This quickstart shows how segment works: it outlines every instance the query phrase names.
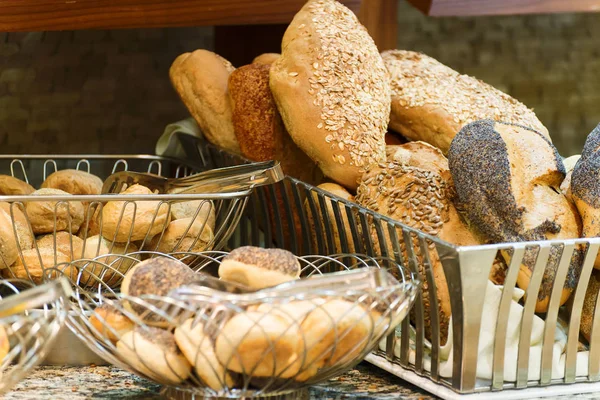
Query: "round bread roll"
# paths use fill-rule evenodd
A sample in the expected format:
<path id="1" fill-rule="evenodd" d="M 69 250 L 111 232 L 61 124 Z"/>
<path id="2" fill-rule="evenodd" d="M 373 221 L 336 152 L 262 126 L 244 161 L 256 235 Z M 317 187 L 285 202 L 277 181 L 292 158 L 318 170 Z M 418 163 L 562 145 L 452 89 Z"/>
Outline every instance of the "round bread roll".
<path id="1" fill-rule="evenodd" d="M 469 219 L 488 240 L 497 243 L 578 238 L 581 232 L 581 222 L 575 208 L 560 191 L 559 187 L 565 175 L 564 167 L 556 149 L 545 136 L 528 128 L 489 120 L 483 120 L 466 125 L 453 140 L 448 156 L 449 164 L 458 197 L 461 203 L 465 205 Z M 546 312 L 560 257 L 560 249 L 556 246 L 551 249 L 550 256 L 543 278 L 536 305 L 536 312 Z M 581 266 L 581 253 L 577 251 L 571 263 L 569 273 L 561 296 L 561 306 L 567 300 L 577 283 Z M 526 290 L 534 267 L 535 252 L 527 251 L 518 278 L 518 286 Z"/>
<path id="2" fill-rule="evenodd" d="M 175 329 L 174 336 L 176 343 L 188 361 L 195 369 L 196 374 L 207 386 L 216 391 L 219 391 L 225 388 L 232 388 L 234 384 L 233 378 L 218 361 L 213 341 L 204 331 L 204 325 L 200 322 L 195 323 L 191 317 Z"/>
<path id="3" fill-rule="evenodd" d="M 79 268 L 95 275 L 99 278 L 106 284 L 111 287 L 119 282 L 121 278 L 119 273 L 126 274 L 136 261 L 126 258 L 117 256 L 119 255 L 137 252 L 139 249 L 135 243 L 112 243 L 99 235 L 95 235 L 86 239 L 84 243 L 83 258 L 88 259 L 93 259 L 105 264 L 108 264 L 110 268 L 105 268 L 96 263 L 79 263 Z M 130 256 L 139 260 L 139 254 Z M 108 254 L 114 254 L 111 256 L 101 257 Z M 99 282 L 93 281 L 93 285 Z"/>
<path id="4" fill-rule="evenodd" d="M 101 194 L 103 182 L 99 177 L 84 171 L 72 169 L 63 170 L 57 171 L 48 176 L 41 186 L 41 188 L 50 188 L 59 189 L 73 195 L 97 195 Z"/>
<path id="5" fill-rule="evenodd" d="M 54 249 L 68 256 L 70 261 L 81 258 L 83 254 L 83 240 L 82 240 L 76 236 L 72 235 L 67 232 L 57 232 L 56 235 L 52 234 L 45 235 L 40 237 L 35 241 L 38 248 L 46 248 L 54 251 Z"/>
<path id="6" fill-rule="evenodd" d="M 369 164 L 385 160 L 385 136 L 389 119 L 390 105 L 390 94 L 389 79 L 381 57 L 374 42 L 353 12 L 335 0 L 310 0 L 296 15 L 284 34 L 282 45 L 282 55 L 272 64 L 270 72 L 270 87 L 287 130 L 298 147 L 317 163 L 325 175 L 351 190 L 355 190 L 363 169 Z"/>
<path id="7" fill-rule="evenodd" d="M 0 207 L 9 217 L 16 230 L 18 240 L 19 248 L 23 250 L 31 249 L 35 239 L 27 220 L 22 210 L 23 208 L 22 204 L 0 202 Z"/>
<path id="8" fill-rule="evenodd" d="M 47 269 L 53 268 L 58 265 L 68 263 L 71 261 L 69 256 L 59 251 L 55 253 L 52 248 L 43 247 L 36 250 L 35 248 L 23 251 L 19 256 L 14 264 L 8 268 L 2 270 L 2 273 L 5 278 L 15 278 L 29 280 L 37 284 L 41 284 L 47 279 L 55 278 L 63 275 L 75 282 L 78 276 L 78 271 L 76 267 L 70 264 L 57 266 L 58 271 L 51 273 L 46 273 Z"/>
<path id="9" fill-rule="evenodd" d="M 87 208 L 82 224 L 79 231 L 78 230 L 77 236 L 84 240 L 90 237 L 101 234 L 102 229 L 101 222 L 101 207 L 97 207 L 93 204 Z"/>
<path id="10" fill-rule="evenodd" d="M 32 194 L 35 190 L 35 188 L 26 182 L 12 176 L 8 175 L 0 175 L 0 195 L 27 195 Z"/>
<path id="11" fill-rule="evenodd" d="M 124 334 L 117 343 L 117 351 L 120 357 L 128 363 L 132 367 L 156 381 L 168 384 L 177 384 L 187 379 L 191 373 L 191 366 L 176 345 L 173 334 L 166 330 L 150 327 L 136 327 L 135 329 Z"/>
<path id="12" fill-rule="evenodd" d="M 111 342 L 116 343 L 124 334 L 133 330 L 135 326 L 131 320 L 125 316 L 122 312 L 115 308 L 106 304 L 96 308 L 89 319 L 90 324 L 96 329 L 98 334 L 103 338 L 108 338 Z"/>
<path id="13" fill-rule="evenodd" d="M 192 116 L 198 124 L 207 140 L 216 145 L 240 155 L 240 149 L 235 136 L 232 121 L 231 109 L 227 93 L 228 80 L 229 76 L 235 69 L 230 62 L 215 53 L 205 50 L 197 50 L 191 53 L 184 53 L 177 57 L 171 67 L 169 73 L 172 84 Z"/>
<path id="14" fill-rule="evenodd" d="M 181 262 L 165 257 L 156 257 L 141 262 L 130 269 L 125 276 L 121 284 L 121 293 L 128 296 L 137 297 L 145 295 L 149 295 L 166 296 L 174 289 L 178 288 L 194 280 L 195 274 L 188 266 Z M 125 301 L 124 306 L 128 311 L 141 315 L 146 323 L 154 325 L 161 325 L 165 324 L 164 319 L 138 304 L 133 304 Z"/>
<path id="15" fill-rule="evenodd" d="M 453 138 L 466 124 L 483 119 L 491 119 L 524 125 L 536 130 L 549 139 L 548 131 L 538 119 L 533 111 L 506 94 L 472 77 L 462 75 L 432 58 L 420 53 L 401 50 L 389 50 L 381 54 L 390 75 L 392 95 L 391 111 L 389 127 L 410 140 L 420 140 L 429 143 L 447 153 Z"/>
<path id="16" fill-rule="evenodd" d="M 218 270 L 219 277 L 225 281 L 239 283 L 249 288 L 257 290 L 273 286 L 299 278 L 301 270 L 300 264 L 296 257 L 290 252 L 282 249 L 266 249 L 249 246 L 244 246 L 231 251 L 227 256 L 223 258 Z"/>
<path id="17" fill-rule="evenodd" d="M 69 230 L 74 233 L 78 231 L 83 221 L 84 212 L 84 208 L 81 202 L 72 200 L 59 202 L 55 201 L 37 200 L 25 202 L 25 212 L 30 222 L 34 234 L 39 234 L 50 233 Z M 32 193 L 32 196 L 71 196 L 70 194 L 59 189 L 43 188 Z"/>
<path id="18" fill-rule="evenodd" d="M 254 377 L 270 377 L 287 378 L 295 376 L 298 372 L 301 365 L 301 352 L 304 347 L 298 323 L 291 320 L 267 313 L 249 311 L 233 316 L 221 329 L 216 339 L 215 346 L 215 352 L 218 360 L 226 369 Z"/>
<path id="19" fill-rule="evenodd" d="M 4 210 L 0 209 L 0 269 L 6 268 L 13 264 L 17 260 L 18 254 L 17 241 L 14 232 L 11 217 Z"/>
<path id="20" fill-rule="evenodd" d="M 146 238 L 151 238 L 165 229 L 169 222 L 170 218 L 169 207 L 167 203 L 162 203 L 158 201 L 139 201 L 126 203 L 123 201 L 109 201 L 104 206 L 102 210 L 102 236 L 110 241 L 123 242 L 142 240 Z M 126 195 L 149 195 L 153 193 L 147 188 L 138 184 L 129 187 L 119 194 Z"/>
<path id="21" fill-rule="evenodd" d="M 162 236 L 158 235 L 153 238 L 149 245 L 150 249 L 163 253 L 186 252 L 199 252 L 211 250 L 214 240 L 213 230 L 206 224 L 189 218 L 175 220 L 170 223 Z M 186 257 L 180 255 L 177 257 Z"/>
<path id="22" fill-rule="evenodd" d="M 171 203 L 171 216 L 173 220 L 191 218 L 195 218 L 197 222 L 204 223 L 206 220 L 206 224 L 214 231 L 216 220 L 216 212 L 214 202 L 207 200 L 196 200 L 192 201 L 175 202 Z M 170 194 L 175 194 L 181 192 L 181 189 L 177 189 L 169 191 Z"/>
<path id="23" fill-rule="evenodd" d="M 282 54 L 276 53 L 263 53 L 253 59 L 252 64 L 270 65 L 276 61 L 280 56 Z"/>

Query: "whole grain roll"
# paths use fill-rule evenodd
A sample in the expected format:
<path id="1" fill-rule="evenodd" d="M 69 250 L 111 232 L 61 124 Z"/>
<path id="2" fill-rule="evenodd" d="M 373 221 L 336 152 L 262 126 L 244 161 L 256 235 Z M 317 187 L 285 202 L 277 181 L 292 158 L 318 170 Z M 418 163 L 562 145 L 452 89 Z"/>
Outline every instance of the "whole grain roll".
<path id="1" fill-rule="evenodd" d="M 390 74 L 392 95 L 390 122 L 390 129 L 397 131 L 410 140 L 419 140 L 427 142 L 439 148 L 446 154 L 455 135 L 468 123 L 484 119 L 490 119 L 524 125 L 533 129 L 550 139 L 548 132 L 532 110 L 508 95 L 479 80 L 466 75 L 462 75 L 432 58 L 420 53 L 401 50 L 388 50 L 381 55 Z"/>
<path id="2" fill-rule="evenodd" d="M 178 56 L 171 66 L 169 73 L 172 84 L 183 102 L 200 127 L 207 140 L 216 145 L 239 155 L 240 151 L 233 129 L 231 112 L 227 92 L 228 79 L 231 72 L 235 69 L 230 62 L 215 53 L 205 50 L 197 50 L 191 53 L 185 53 Z"/>
<path id="3" fill-rule="evenodd" d="M 325 175 L 349 189 L 354 190 L 364 168 L 373 162 L 385 161 L 385 136 L 389 119 L 390 101 L 390 90 L 387 72 L 376 46 L 366 29 L 360 24 L 355 14 L 335 0 L 310 0 L 297 14 L 285 32 L 282 43 L 282 55 L 270 68 L 270 87 L 287 130 L 296 144 L 312 159 L 317 163 Z"/>
<path id="4" fill-rule="evenodd" d="M 469 220 L 490 242 L 497 243 L 579 238 L 581 231 L 581 222 L 576 209 L 558 189 L 565 176 L 564 166 L 558 153 L 547 137 L 526 127 L 489 120 L 483 120 L 466 125 L 453 140 L 448 155 L 450 169 L 459 200 L 465 205 Z M 538 296 L 536 312 L 546 312 L 561 252 L 553 246 Z M 580 252 L 576 251 L 571 263 L 569 273 L 562 293 L 561 304 L 565 303 L 577 283 L 581 266 Z M 534 265 L 535 252 L 527 251 L 519 272 L 518 285 L 524 289 L 528 287 Z"/>

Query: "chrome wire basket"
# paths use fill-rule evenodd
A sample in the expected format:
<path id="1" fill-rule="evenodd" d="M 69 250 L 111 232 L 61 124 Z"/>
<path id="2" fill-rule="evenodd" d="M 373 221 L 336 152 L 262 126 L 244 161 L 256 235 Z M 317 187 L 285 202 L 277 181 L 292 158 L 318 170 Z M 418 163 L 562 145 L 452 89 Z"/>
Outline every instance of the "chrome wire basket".
<path id="1" fill-rule="evenodd" d="M 5 393 L 27 375 L 29 371 L 41 362 L 49 351 L 66 318 L 71 292 L 71 287 L 67 279 L 59 279 L 35 288 L 30 281 L 20 280 L 0 280 L 0 354 L 2 355 L 0 367 L 0 394 Z"/>
<path id="2" fill-rule="evenodd" d="M 300 280 L 254 292 L 234 294 L 207 288 L 201 281 L 176 289 L 166 296 L 149 295 L 129 296 L 112 289 L 102 281 L 101 275 L 92 274 L 96 284 L 85 278 L 87 265 L 80 269 L 78 280 L 74 281 L 74 309 L 79 310 L 77 317 L 69 317 L 69 324 L 73 331 L 99 355 L 111 363 L 166 386 L 165 395 L 178 397 L 186 393 L 203 398 L 243 398 L 261 396 L 285 395 L 340 374 L 359 362 L 407 315 L 418 290 L 418 281 L 390 259 L 347 255 L 296 257 L 302 269 Z M 217 270 L 226 252 L 204 252 L 199 253 L 180 253 L 175 256 L 155 254 L 155 257 L 165 257 L 183 261 L 197 271 L 198 277 Z M 136 253 L 125 257 L 134 263 L 139 263 Z M 106 270 L 114 269 L 110 265 L 94 261 Z M 149 346 L 150 342 L 164 344 L 161 348 Z"/>
<path id="3" fill-rule="evenodd" d="M 120 194 L 80 195 L 55 194 L 0 196 L 0 231 L 0 248 L 9 250 L 0 252 L 0 273 L 7 278 L 26 279 L 38 284 L 50 276 L 44 272 L 58 264 L 110 254 L 122 254 L 142 250 L 151 250 L 169 253 L 184 251 L 219 250 L 225 245 L 241 218 L 250 190 L 216 194 L 186 194 L 178 193 L 156 194 L 149 191 L 126 191 Z M 169 178 L 180 178 L 205 169 L 202 163 L 192 164 L 156 156 L 132 155 L 49 155 L 45 156 L 3 155 L 0 159 L 0 172 L 20 179 L 37 188 L 54 172 L 73 169 L 91 173 L 103 180 L 115 172 L 124 171 L 146 172 Z M 72 264 L 71 273 L 73 277 L 77 275 L 77 264 Z"/>
<path id="4" fill-rule="evenodd" d="M 366 360 L 443 398 L 457 398 L 458 394 L 484 393 L 491 398 L 506 398 L 508 389 L 528 389 L 510 392 L 511 398 L 543 397 L 551 393 L 582 393 L 600 390 L 600 335 L 592 333 L 600 329 L 600 308 L 594 300 L 591 342 L 587 343 L 579 335 L 586 292 L 600 244 L 600 238 L 513 243 L 458 247 L 298 180 L 287 176 L 282 182 L 256 191 L 251 197 L 238 229 L 230 241 L 231 249 L 245 244 L 285 248 L 297 254 L 332 254 L 342 252 L 356 252 L 376 256 L 388 256 L 410 269 L 429 291 L 418 296 L 410 318 L 405 319 L 395 335 L 388 339 Z M 236 165 L 247 161 L 215 147 L 200 138 L 180 134 L 179 139 L 184 145 L 189 160 L 202 160 L 211 168 Z M 563 288 L 568 277 L 570 260 L 575 252 L 580 252 L 582 263 L 580 278 L 566 306 L 559 306 Z M 535 301 L 547 269 L 555 269 L 555 278 L 550 287 L 548 313 L 535 314 Z M 516 284 L 522 260 L 525 256 L 534 267 L 527 290 L 523 291 Z M 450 319 L 441 319 L 441 295 L 448 299 Z M 492 284 L 490 272 L 501 270 L 503 286 Z M 554 386 L 551 392 L 542 390 L 549 385 Z"/>

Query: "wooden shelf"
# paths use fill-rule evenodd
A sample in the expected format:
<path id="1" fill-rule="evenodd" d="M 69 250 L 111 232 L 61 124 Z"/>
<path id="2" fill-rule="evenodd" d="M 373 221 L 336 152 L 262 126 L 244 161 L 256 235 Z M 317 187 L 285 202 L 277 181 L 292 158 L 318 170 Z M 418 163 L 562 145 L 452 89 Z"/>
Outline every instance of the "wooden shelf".
<path id="1" fill-rule="evenodd" d="M 600 11 L 600 0 L 407 0 L 413 5 L 427 15 L 434 16 L 467 16 L 490 15 L 533 14 L 579 12 L 595 12 Z"/>

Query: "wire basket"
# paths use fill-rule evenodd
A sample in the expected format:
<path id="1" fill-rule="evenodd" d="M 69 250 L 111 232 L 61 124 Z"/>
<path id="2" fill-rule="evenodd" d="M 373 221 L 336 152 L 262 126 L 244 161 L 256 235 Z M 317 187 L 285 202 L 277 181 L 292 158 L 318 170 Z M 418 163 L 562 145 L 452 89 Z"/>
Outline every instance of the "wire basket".
<path id="1" fill-rule="evenodd" d="M 0 351 L 3 356 L 0 366 L 0 394 L 4 394 L 27 375 L 29 371 L 41 362 L 49 351 L 66 318 L 68 303 L 64 301 L 71 295 L 71 287 L 66 279 L 60 279 L 35 288 L 30 281 L 20 280 L 0 280 Z"/>
<path id="2" fill-rule="evenodd" d="M 297 257 L 302 269 L 301 276 L 307 278 L 330 272 L 374 268 L 381 272 L 376 279 L 367 282 L 361 277 L 348 281 L 348 275 L 327 276 L 327 283 L 316 287 L 311 279 L 299 281 L 305 285 L 300 288 L 270 289 L 244 294 L 232 294 L 220 291 L 209 291 L 192 283 L 165 296 L 145 295 L 136 297 L 124 295 L 106 285 L 99 275 L 94 274 L 95 284 L 81 281 L 87 267 L 82 268 L 78 280 L 74 282 L 74 308 L 80 311 L 78 316 L 69 319 L 70 326 L 97 354 L 116 365 L 171 388 L 171 392 L 188 392 L 195 395 L 237 398 L 283 395 L 336 376 L 361 361 L 407 314 L 415 298 L 419 283 L 392 260 L 354 255 Z M 214 273 L 228 252 L 204 252 L 200 253 L 179 253 L 177 259 L 184 261 L 200 274 Z M 128 329 L 117 328 L 113 320 L 96 309 L 101 306 L 107 307 L 133 323 Z M 146 348 L 148 338 L 160 338 L 176 347 L 181 352 L 150 350 Z M 126 256 L 135 263 L 139 262 L 135 254 Z M 110 265 L 101 263 L 104 269 L 111 269 Z"/>
<path id="3" fill-rule="evenodd" d="M 0 236 L 1 248 L 10 250 L 0 252 L 0 271 L 4 277 L 26 279 L 38 284 L 51 277 L 45 271 L 60 263 L 93 258 L 107 254 L 124 254 L 140 250 L 157 251 L 167 253 L 221 249 L 234 231 L 246 204 L 249 190 L 220 194 L 156 194 L 148 192 L 102 195 L 68 195 L 56 194 L 9 196 L 0 196 L 1 218 L 7 220 L 9 227 L 0 226 L 4 233 Z M 37 187 L 53 172 L 68 169 L 76 169 L 91 173 L 103 179 L 118 171 L 147 172 L 170 178 L 184 177 L 204 169 L 202 163 L 191 164 L 162 157 L 138 155 L 52 155 L 42 156 L 0 155 L 0 172 L 19 178 Z M 78 264 L 72 264 L 70 274 L 76 277 Z M 125 263 L 120 267 L 127 268 Z"/>
<path id="4" fill-rule="evenodd" d="M 404 320 L 396 335 L 387 339 L 367 360 L 406 380 L 446 398 L 455 398 L 456 394 L 491 392 L 485 395 L 504 398 L 507 389 L 532 389 L 510 394 L 513 399 L 548 395 L 536 389 L 551 385 L 570 384 L 560 387 L 563 393 L 580 393 L 600 390 L 600 334 L 599 306 L 594 302 L 591 306 L 594 311 L 590 343 L 582 343 L 579 332 L 585 296 L 600 243 L 600 238 L 513 243 L 458 247 L 298 180 L 287 176 L 283 181 L 252 194 L 237 231 L 230 241 L 230 246 L 251 245 L 285 248 L 297 254 L 363 253 L 372 256 L 388 256 L 411 270 L 428 290 L 418 296 L 410 318 Z M 234 165 L 247 162 L 200 139 L 187 135 L 179 135 L 190 161 L 201 159 L 212 168 Z M 578 282 L 566 306 L 559 307 L 562 289 L 568 277 L 570 260 L 577 253 L 581 256 L 582 266 Z M 542 316 L 535 313 L 536 298 L 547 270 L 554 270 L 554 282 L 545 290 L 550 293 L 548 312 Z M 524 257 L 534 266 L 529 285 L 523 296 L 516 283 Z M 442 318 L 440 294 L 449 299 L 450 320 Z M 489 284 L 492 270 L 502 272 L 503 288 Z M 490 305 L 491 291 L 497 300 Z M 512 298 L 522 296 L 517 304 Z"/>

